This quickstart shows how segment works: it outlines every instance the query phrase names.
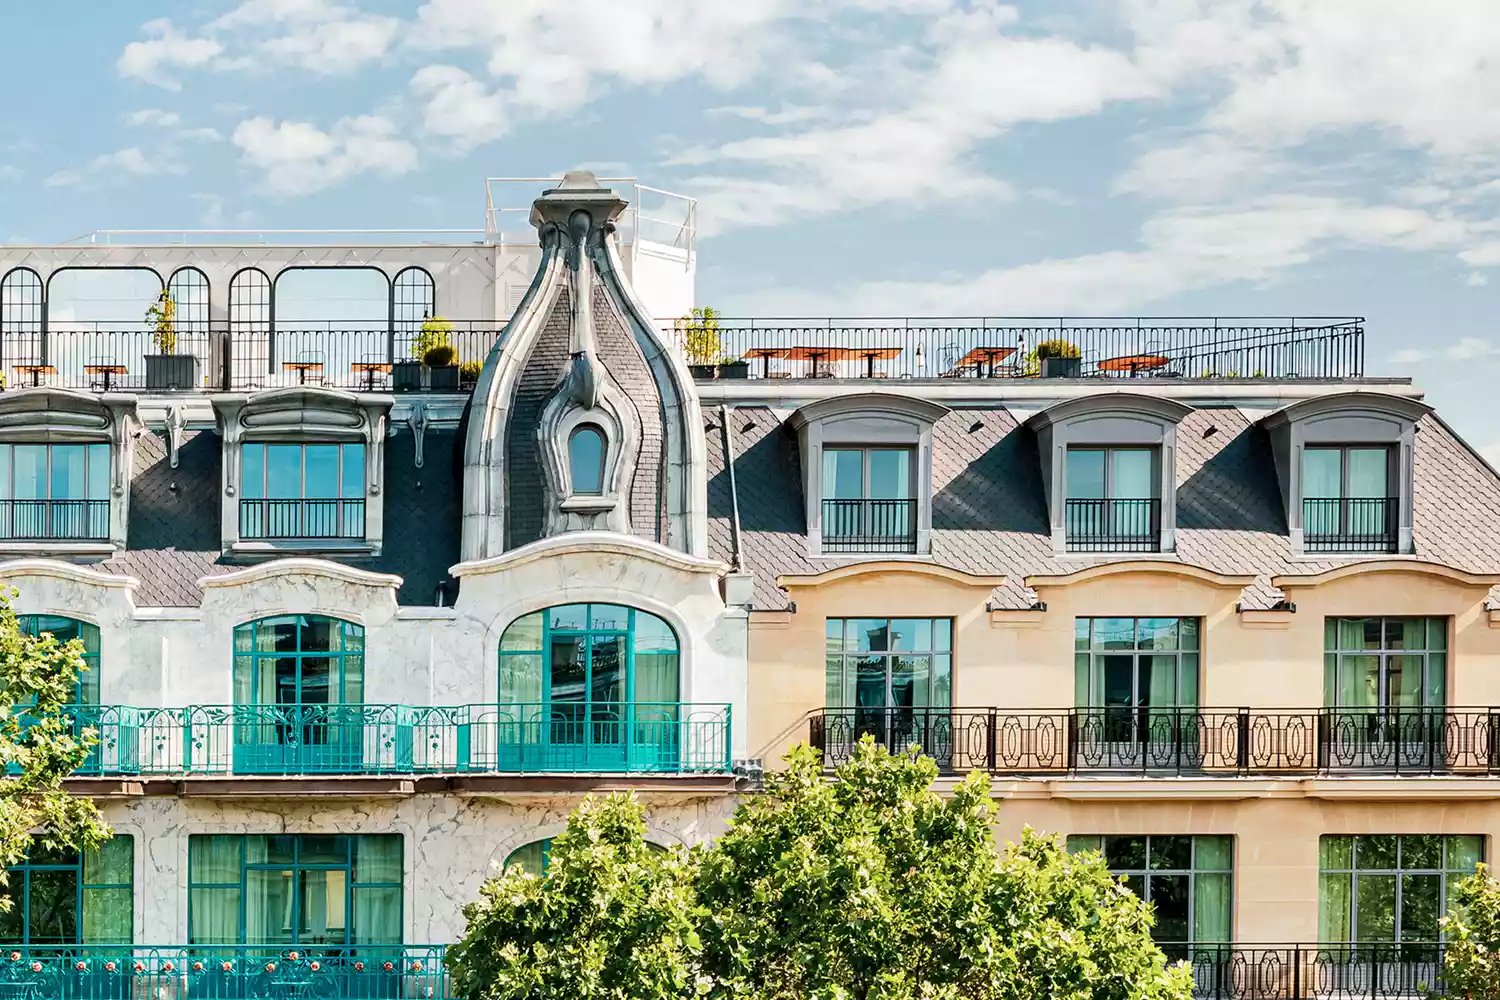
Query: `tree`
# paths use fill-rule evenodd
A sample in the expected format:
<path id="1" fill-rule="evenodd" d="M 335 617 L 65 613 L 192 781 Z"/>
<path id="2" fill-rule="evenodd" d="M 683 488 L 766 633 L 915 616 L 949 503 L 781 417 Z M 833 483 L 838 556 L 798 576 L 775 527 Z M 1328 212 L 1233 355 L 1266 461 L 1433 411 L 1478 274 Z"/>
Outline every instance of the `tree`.
<path id="1" fill-rule="evenodd" d="M 535 876 L 515 865 L 483 885 L 479 901 L 464 907 L 468 924 L 464 940 L 449 950 L 455 996 L 469 1000 L 660 1000 L 695 996 L 698 940 L 692 919 L 690 859 L 685 852 L 663 852 L 646 845 L 642 806 L 631 796 L 613 795 L 603 800 L 587 797 L 571 815 L 567 831 L 552 841 L 546 876 Z"/>
<path id="2" fill-rule="evenodd" d="M 1475 875 L 1458 883 L 1454 889 L 1455 908 L 1440 922 L 1447 941 L 1444 964 L 1447 989 L 1450 995 L 1475 1000 L 1500 1000 L 1500 880 L 1490 875 L 1485 865 L 1480 865 Z"/>
<path id="3" fill-rule="evenodd" d="M 722 344 L 720 325 L 720 315 L 712 307 L 694 307 L 689 314 L 678 321 L 678 326 L 689 363 L 707 365 L 720 363 L 726 359 Z"/>
<path id="4" fill-rule="evenodd" d="M 991 1000 L 1176 1000 L 1192 995 L 1188 970 L 1169 967 L 1150 937 L 1150 910 L 1111 876 L 1097 855 L 1070 856 L 1058 841 L 1029 832 L 1001 858 L 993 840 L 994 806 L 987 777 L 973 774 L 945 798 L 932 789 L 937 765 L 914 752 L 892 755 L 866 737 L 833 783 L 825 780 L 819 754 L 803 746 L 789 754 L 787 771 L 767 775 L 765 793 L 741 806 L 730 829 L 704 854 L 697 881 L 706 975 L 728 995 L 767 1000 Z"/>
<path id="5" fill-rule="evenodd" d="M 93 729 L 79 730 L 65 708 L 72 701 L 78 674 L 87 669 L 82 644 L 76 639 L 62 644 L 48 632 L 36 638 L 24 633 L 9 602 L 16 592 L 0 590 L 0 707 L 0 748 L 0 894 L 5 886 L 5 872 L 25 858 L 35 841 L 50 849 L 95 849 L 111 835 L 93 801 L 68 795 L 62 782 L 84 763 L 99 738 Z M 7 895 L 0 895 L 0 910 L 13 905 Z"/>

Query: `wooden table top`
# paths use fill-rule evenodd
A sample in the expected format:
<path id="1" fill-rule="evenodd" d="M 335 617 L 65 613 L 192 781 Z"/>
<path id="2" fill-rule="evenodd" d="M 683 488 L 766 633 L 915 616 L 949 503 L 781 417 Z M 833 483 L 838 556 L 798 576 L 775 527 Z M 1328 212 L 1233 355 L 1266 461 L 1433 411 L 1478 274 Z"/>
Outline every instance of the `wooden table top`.
<path id="1" fill-rule="evenodd" d="M 1099 362 L 1097 366 L 1100 370 L 1109 371 L 1133 371 L 1152 370 L 1163 367 L 1170 363 L 1170 359 L 1164 356 L 1156 355 L 1140 354 L 1106 359 Z"/>
<path id="2" fill-rule="evenodd" d="M 847 361 L 872 359 L 887 360 L 898 357 L 904 350 L 900 347 L 865 347 L 861 348 L 837 347 L 800 346 L 791 348 L 786 356 L 792 360 Z"/>

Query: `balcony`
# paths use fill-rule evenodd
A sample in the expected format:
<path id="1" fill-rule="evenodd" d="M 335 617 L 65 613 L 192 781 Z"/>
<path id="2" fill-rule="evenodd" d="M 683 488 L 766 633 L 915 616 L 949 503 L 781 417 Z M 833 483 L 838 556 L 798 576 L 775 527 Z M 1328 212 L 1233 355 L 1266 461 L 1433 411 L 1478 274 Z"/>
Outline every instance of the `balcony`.
<path id="1" fill-rule="evenodd" d="M 444 946 L 363 945 L 342 947 L 310 944 L 285 946 L 179 945 L 0 945 L 0 996 L 41 1000 L 96 1000 L 100 998 L 210 997 L 231 1000 L 312 997 L 452 997 Z"/>
<path id="2" fill-rule="evenodd" d="M 1363 318 L 1353 317 L 1307 318 L 861 318 L 719 318 L 712 358 L 687 355 L 689 341 L 703 355 L 703 334 L 679 321 L 673 327 L 675 339 L 691 363 L 704 362 L 698 377 L 730 377 L 731 372 L 748 379 L 798 379 L 1025 378 L 1056 374 L 1077 378 L 1340 379 L 1364 376 Z M 1078 357 L 1044 369 L 1035 354 L 1038 343 L 1063 339 L 1078 349 Z M 742 359 L 747 367 L 726 369 L 718 364 L 721 357 Z"/>
<path id="3" fill-rule="evenodd" d="M 1448 995 L 1443 980 L 1443 944 L 1439 942 L 1407 942 L 1399 943 L 1352 943 L 1265 945 L 1207 944 L 1187 945 L 1161 944 L 1168 957 L 1188 962 L 1194 975 L 1194 996 L 1214 1000 L 1358 1000 L 1365 998 L 1410 998 Z"/>
<path id="4" fill-rule="evenodd" d="M 824 499 L 822 503 L 822 549 L 824 553 L 914 553 L 916 549 L 916 500 L 854 499 Z"/>
<path id="5" fill-rule="evenodd" d="M 1065 533 L 1067 550 L 1071 552 L 1097 552 L 1124 553 L 1155 552 L 1160 550 L 1160 517 L 1161 501 L 1157 499 L 1066 499 L 1065 504 Z"/>
<path id="6" fill-rule="evenodd" d="M 241 539 L 274 540 L 364 539 L 365 535 L 365 500 L 358 499 L 303 500 L 299 499 L 281 500 L 249 499 L 240 501 L 240 535 Z"/>
<path id="7" fill-rule="evenodd" d="M 1340 774 L 1493 776 L 1500 773 L 1500 708 L 1362 709 L 1130 708 L 1019 710 L 988 708 L 859 708 L 818 710 L 810 716 L 809 739 L 831 769 L 849 760 L 859 739 L 867 733 L 894 752 L 918 745 L 945 773 L 960 774 L 979 769 L 997 775 L 1115 775 L 1215 777 Z"/>
<path id="8" fill-rule="evenodd" d="M 12 499 L 0 501 L 0 539 L 32 541 L 82 541 L 105 540 L 109 534 L 109 500 L 80 500 Z"/>
<path id="9" fill-rule="evenodd" d="M 549 704 L 473 705 L 431 707 L 378 704 L 196 706 L 161 708 L 117 706 L 75 706 L 69 709 L 77 726 L 95 728 L 100 739 L 78 776 L 195 775 L 427 775 L 589 773 L 711 774 L 731 772 L 730 706 L 677 703 L 554 703 Z"/>
<path id="10" fill-rule="evenodd" d="M 1305 552 L 1332 553 L 1393 553 L 1397 551 L 1397 498 L 1355 498 L 1343 497 L 1307 499 L 1303 500 L 1304 548 Z"/>

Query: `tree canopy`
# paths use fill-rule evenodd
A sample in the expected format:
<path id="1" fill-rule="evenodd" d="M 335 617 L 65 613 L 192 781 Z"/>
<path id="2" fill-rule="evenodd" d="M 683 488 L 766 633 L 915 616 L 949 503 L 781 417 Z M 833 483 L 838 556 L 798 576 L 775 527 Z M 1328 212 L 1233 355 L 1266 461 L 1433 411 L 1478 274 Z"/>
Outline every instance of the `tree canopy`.
<path id="1" fill-rule="evenodd" d="M 96 847 L 111 835 L 93 801 L 72 796 L 63 789 L 63 781 L 83 764 L 98 740 L 94 729 L 80 729 L 65 708 L 73 699 L 77 677 L 86 667 L 83 647 L 77 639 L 62 644 L 48 632 L 34 638 L 23 631 L 9 601 L 15 592 L 0 589 L 0 732 L 0 909 L 8 909 L 12 903 L 4 889 L 6 871 L 24 859 L 35 841 L 52 849 Z"/>
<path id="2" fill-rule="evenodd" d="M 1477 1000 L 1500 1000 L 1500 880 L 1491 875 L 1485 865 L 1480 865 L 1475 875 L 1458 883 L 1453 890 L 1454 910 L 1441 923 L 1447 942 L 1445 960 L 1446 987 L 1450 995 Z"/>
<path id="3" fill-rule="evenodd" d="M 794 749 L 784 770 L 767 774 L 765 791 L 742 803 L 726 832 L 710 845 L 662 856 L 645 848 L 641 804 L 625 796 L 584 803 L 555 842 L 545 878 L 511 871 L 489 882 L 468 912 L 468 934 L 452 955 L 457 995 L 468 1000 L 552 1000 L 561 997 L 660 1000 L 694 997 L 771 1000 L 1184 1000 L 1192 994 L 1189 971 L 1169 965 L 1150 937 L 1150 909 L 1110 874 L 1097 854 L 1070 855 L 1057 839 L 1027 833 L 1002 854 L 993 843 L 994 806 L 986 778 L 974 774 L 946 796 L 935 792 L 936 765 L 914 753 L 891 755 L 867 739 L 830 783 L 814 750 Z"/>

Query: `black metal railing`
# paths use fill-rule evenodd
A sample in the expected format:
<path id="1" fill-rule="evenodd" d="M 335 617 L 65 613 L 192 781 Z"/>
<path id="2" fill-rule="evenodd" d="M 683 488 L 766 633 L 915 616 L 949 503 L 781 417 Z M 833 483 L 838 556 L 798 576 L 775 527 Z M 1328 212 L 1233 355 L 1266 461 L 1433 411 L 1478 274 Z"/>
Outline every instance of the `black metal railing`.
<path id="1" fill-rule="evenodd" d="M 102 540 L 109 538 L 109 500 L 0 500 L 0 538 L 15 540 Z"/>
<path id="2" fill-rule="evenodd" d="M 365 536 L 365 499 L 330 499 L 324 500 L 286 499 L 241 499 L 240 504 L 240 538 L 245 539 L 343 539 L 362 540 Z"/>
<path id="3" fill-rule="evenodd" d="M 1160 499 L 1106 499 L 1066 499 L 1065 504 L 1065 537 L 1068 551 L 1131 552 L 1154 552 L 1160 550 Z"/>
<path id="4" fill-rule="evenodd" d="M 393 326 L 335 323 L 272 329 L 269 324 L 248 322 L 229 325 L 179 324 L 168 355 L 156 332 L 135 324 L 55 323 L 48 329 L 0 330 L 0 370 L 6 387 L 48 386 L 97 391 L 227 391 L 310 385 L 369 391 L 465 391 L 471 387 L 471 374 L 461 372 L 462 363 L 484 361 L 504 324 L 486 320 L 452 323 L 446 338 L 455 351 L 454 363 L 441 369 L 427 369 L 414 354 L 421 338 L 420 324 L 398 323 Z"/>
<path id="5" fill-rule="evenodd" d="M 747 361 L 746 378 L 920 378 L 1025 377 L 1054 373 L 1080 377 L 1138 377 L 1328 379 L 1363 377 L 1364 369 L 1363 319 L 1358 317 L 1090 318 L 986 317 L 950 318 L 718 318 L 717 341 L 705 352 L 703 336 L 678 322 L 674 329 L 680 348 L 696 347 L 702 358 L 688 354 L 688 360 L 714 366 L 725 356 Z M 1078 350 L 1077 362 L 1049 366 L 1046 374 L 1035 353 L 1040 342 L 1064 340 Z"/>
<path id="6" fill-rule="evenodd" d="M 1002 775 L 1062 773 L 1217 776 L 1297 774 L 1500 775 L 1500 708 L 1251 709 L 1247 708 L 1097 708 L 1057 709 L 855 707 L 819 709 L 810 716 L 809 738 L 831 768 L 849 760 L 859 739 L 868 734 L 895 753 L 916 745 L 948 774 L 980 770 Z"/>
<path id="7" fill-rule="evenodd" d="M 835 499 L 822 501 L 822 551 L 829 552 L 890 553 L 912 553 L 916 551 L 916 500 Z"/>
<path id="8" fill-rule="evenodd" d="M 1388 553 L 1397 551 L 1397 498 L 1308 498 L 1303 501 L 1304 550 L 1310 552 L 1335 552 Z"/>
<path id="9" fill-rule="evenodd" d="M 1376 1000 L 1448 995 L 1443 974 L 1444 945 L 1440 942 L 1406 942 L 1398 943 L 1346 943 L 1271 945 L 1248 944 L 1162 944 L 1168 958 L 1187 962 L 1193 973 L 1194 995 L 1209 1000 Z"/>

